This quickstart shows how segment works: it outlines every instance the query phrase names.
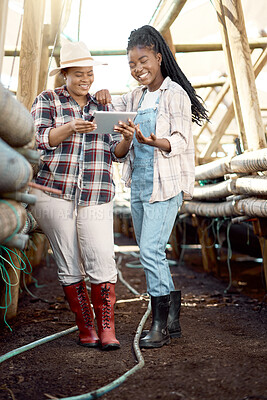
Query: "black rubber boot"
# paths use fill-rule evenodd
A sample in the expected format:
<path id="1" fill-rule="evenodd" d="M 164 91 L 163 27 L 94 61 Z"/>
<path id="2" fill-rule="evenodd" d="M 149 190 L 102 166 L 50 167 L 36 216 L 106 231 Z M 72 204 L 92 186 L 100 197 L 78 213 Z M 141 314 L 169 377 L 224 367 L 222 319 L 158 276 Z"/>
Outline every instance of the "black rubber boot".
<path id="1" fill-rule="evenodd" d="M 167 322 L 168 318 L 170 303 L 170 294 L 165 296 L 161 296 L 155 297 L 151 296 L 152 320 L 152 324 L 150 329 L 147 335 L 140 339 L 140 348 L 158 348 L 170 343 L 170 337 L 167 326 Z"/>
<path id="2" fill-rule="evenodd" d="M 181 290 L 175 290 L 177 291 L 172 291 L 170 294 L 170 305 L 168 319 L 168 330 L 171 338 L 178 338 L 182 336 L 181 330 L 180 321 L 179 323 L 181 304 Z M 149 332 L 148 330 L 144 330 L 141 335 L 141 338 L 145 337 L 148 333 Z"/>
<path id="3" fill-rule="evenodd" d="M 181 337 L 181 328 L 179 320 L 180 315 L 181 303 L 181 290 L 175 290 L 177 291 L 172 291 L 170 294 L 170 306 L 168 318 L 168 327 L 169 333 L 171 338 L 177 338 Z"/>

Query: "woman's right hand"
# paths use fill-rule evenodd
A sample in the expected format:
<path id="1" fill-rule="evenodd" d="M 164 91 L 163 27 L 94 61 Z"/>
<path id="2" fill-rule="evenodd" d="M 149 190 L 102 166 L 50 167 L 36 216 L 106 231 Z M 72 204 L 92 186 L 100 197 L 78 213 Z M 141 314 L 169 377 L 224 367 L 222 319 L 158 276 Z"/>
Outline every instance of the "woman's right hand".
<path id="1" fill-rule="evenodd" d="M 56 147 L 66 139 L 76 132 L 84 134 L 90 132 L 94 131 L 97 127 L 97 125 L 93 122 L 86 121 L 80 118 L 77 118 L 67 123 L 56 128 L 51 129 L 49 133 L 49 145 L 52 147 Z"/>
<path id="2" fill-rule="evenodd" d="M 75 132 L 82 133 L 86 133 L 94 131 L 97 127 L 97 125 L 93 122 L 86 121 L 82 119 L 78 118 L 79 119 L 74 119 L 70 122 L 69 123 L 73 133 Z"/>

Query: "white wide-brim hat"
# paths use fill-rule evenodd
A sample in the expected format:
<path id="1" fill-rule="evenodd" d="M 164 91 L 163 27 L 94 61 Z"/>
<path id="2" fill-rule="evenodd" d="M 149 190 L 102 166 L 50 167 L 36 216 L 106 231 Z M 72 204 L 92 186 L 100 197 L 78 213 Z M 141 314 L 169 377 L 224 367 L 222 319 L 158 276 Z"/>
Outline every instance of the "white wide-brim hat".
<path id="1" fill-rule="evenodd" d="M 53 76 L 65 68 L 74 67 L 85 67 L 101 65 L 107 65 L 107 63 L 96 61 L 91 55 L 89 50 L 84 42 L 66 42 L 62 47 L 60 51 L 60 66 L 50 71 L 49 76 Z"/>

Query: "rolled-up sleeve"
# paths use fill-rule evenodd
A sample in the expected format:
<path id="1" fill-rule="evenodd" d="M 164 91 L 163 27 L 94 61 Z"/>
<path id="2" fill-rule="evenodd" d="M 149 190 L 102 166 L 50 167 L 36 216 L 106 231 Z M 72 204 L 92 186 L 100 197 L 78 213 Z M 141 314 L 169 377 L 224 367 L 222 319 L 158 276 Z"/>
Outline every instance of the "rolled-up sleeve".
<path id="1" fill-rule="evenodd" d="M 31 113 L 34 120 L 35 127 L 36 131 L 36 141 L 38 149 L 45 150 L 53 150 L 57 148 L 49 146 L 49 134 L 51 129 L 54 128 L 54 120 L 50 103 L 49 98 L 46 98 L 44 95 L 40 94 L 35 100 L 32 106 Z"/>
<path id="2" fill-rule="evenodd" d="M 127 159 L 128 153 L 128 151 L 125 156 L 120 158 L 116 157 L 115 152 L 116 147 L 120 142 L 121 141 L 123 136 L 121 134 L 117 133 L 117 134 L 110 135 L 111 137 L 110 145 L 110 149 L 112 157 L 112 161 L 119 162 L 123 162 Z"/>
<path id="3" fill-rule="evenodd" d="M 127 99 L 127 94 L 119 96 L 118 96 L 112 99 L 111 111 L 115 111 L 120 112 L 126 111 Z"/>

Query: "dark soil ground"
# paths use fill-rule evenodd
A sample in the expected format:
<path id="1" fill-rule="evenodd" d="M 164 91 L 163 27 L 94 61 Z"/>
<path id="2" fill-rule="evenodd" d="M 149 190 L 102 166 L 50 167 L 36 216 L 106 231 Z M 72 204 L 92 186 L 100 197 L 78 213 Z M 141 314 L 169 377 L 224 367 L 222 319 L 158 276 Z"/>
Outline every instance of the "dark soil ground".
<path id="1" fill-rule="evenodd" d="M 106 400 L 138 399 L 221 400 L 258 400 L 267 399 L 267 314 L 266 299 L 261 276 L 261 266 L 256 263 L 239 261 L 239 270 L 248 271 L 242 278 L 233 276 L 233 284 L 227 295 L 224 291 L 228 284 L 228 278 L 226 264 L 222 258 L 222 281 L 201 271 L 201 254 L 199 248 L 185 251 L 184 262 L 177 266 L 170 266 L 177 288 L 182 288 L 182 309 L 181 314 L 182 338 L 172 340 L 170 345 L 157 349 L 142 351 L 145 363 L 143 368 L 134 373 L 123 384 L 101 397 Z M 32 349 L 3 362 L 0 366 L 0 399 L 33 400 L 57 399 L 81 395 L 97 389 L 119 377 L 137 364 L 133 350 L 133 340 L 139 323 L 147 308 L 147 300 L 128 302 L 119 302 L 116 306 L 116 332 L 121 344 L 121 349 L 113 352 L 104 352 L 98 349 L 87 349 L 76 344 L 78 336 L 77 331 Z M 22 346 L 75 325 L 74 318 L 63 296 L 63 291 L 57 280 L 55 265 L 50 255 L 33 273 L 41 288 L 32 283 L 28 288 L 38 299 L 31 296 L 24 290 L 20 297 L 18 315 L 11 323 L 12 333 L 4 326 L 0 331 L 0 355 Z M 146 288 L 143 270 L 124 265 L 137 259 L 132 255 L 117 253 L 120 258 L 121 269 L 124 279 L 140 293 L 144 293 Z M 133 299 L 137 297 L 119 281 L 117 285 L 117 300 Z M 130 240 L 121 236 L 116 243 L 126 245 Z M 145 326 L 150 326 L 150 316 Z M 253 279 L 248 278 L 251 271 Z"/>

